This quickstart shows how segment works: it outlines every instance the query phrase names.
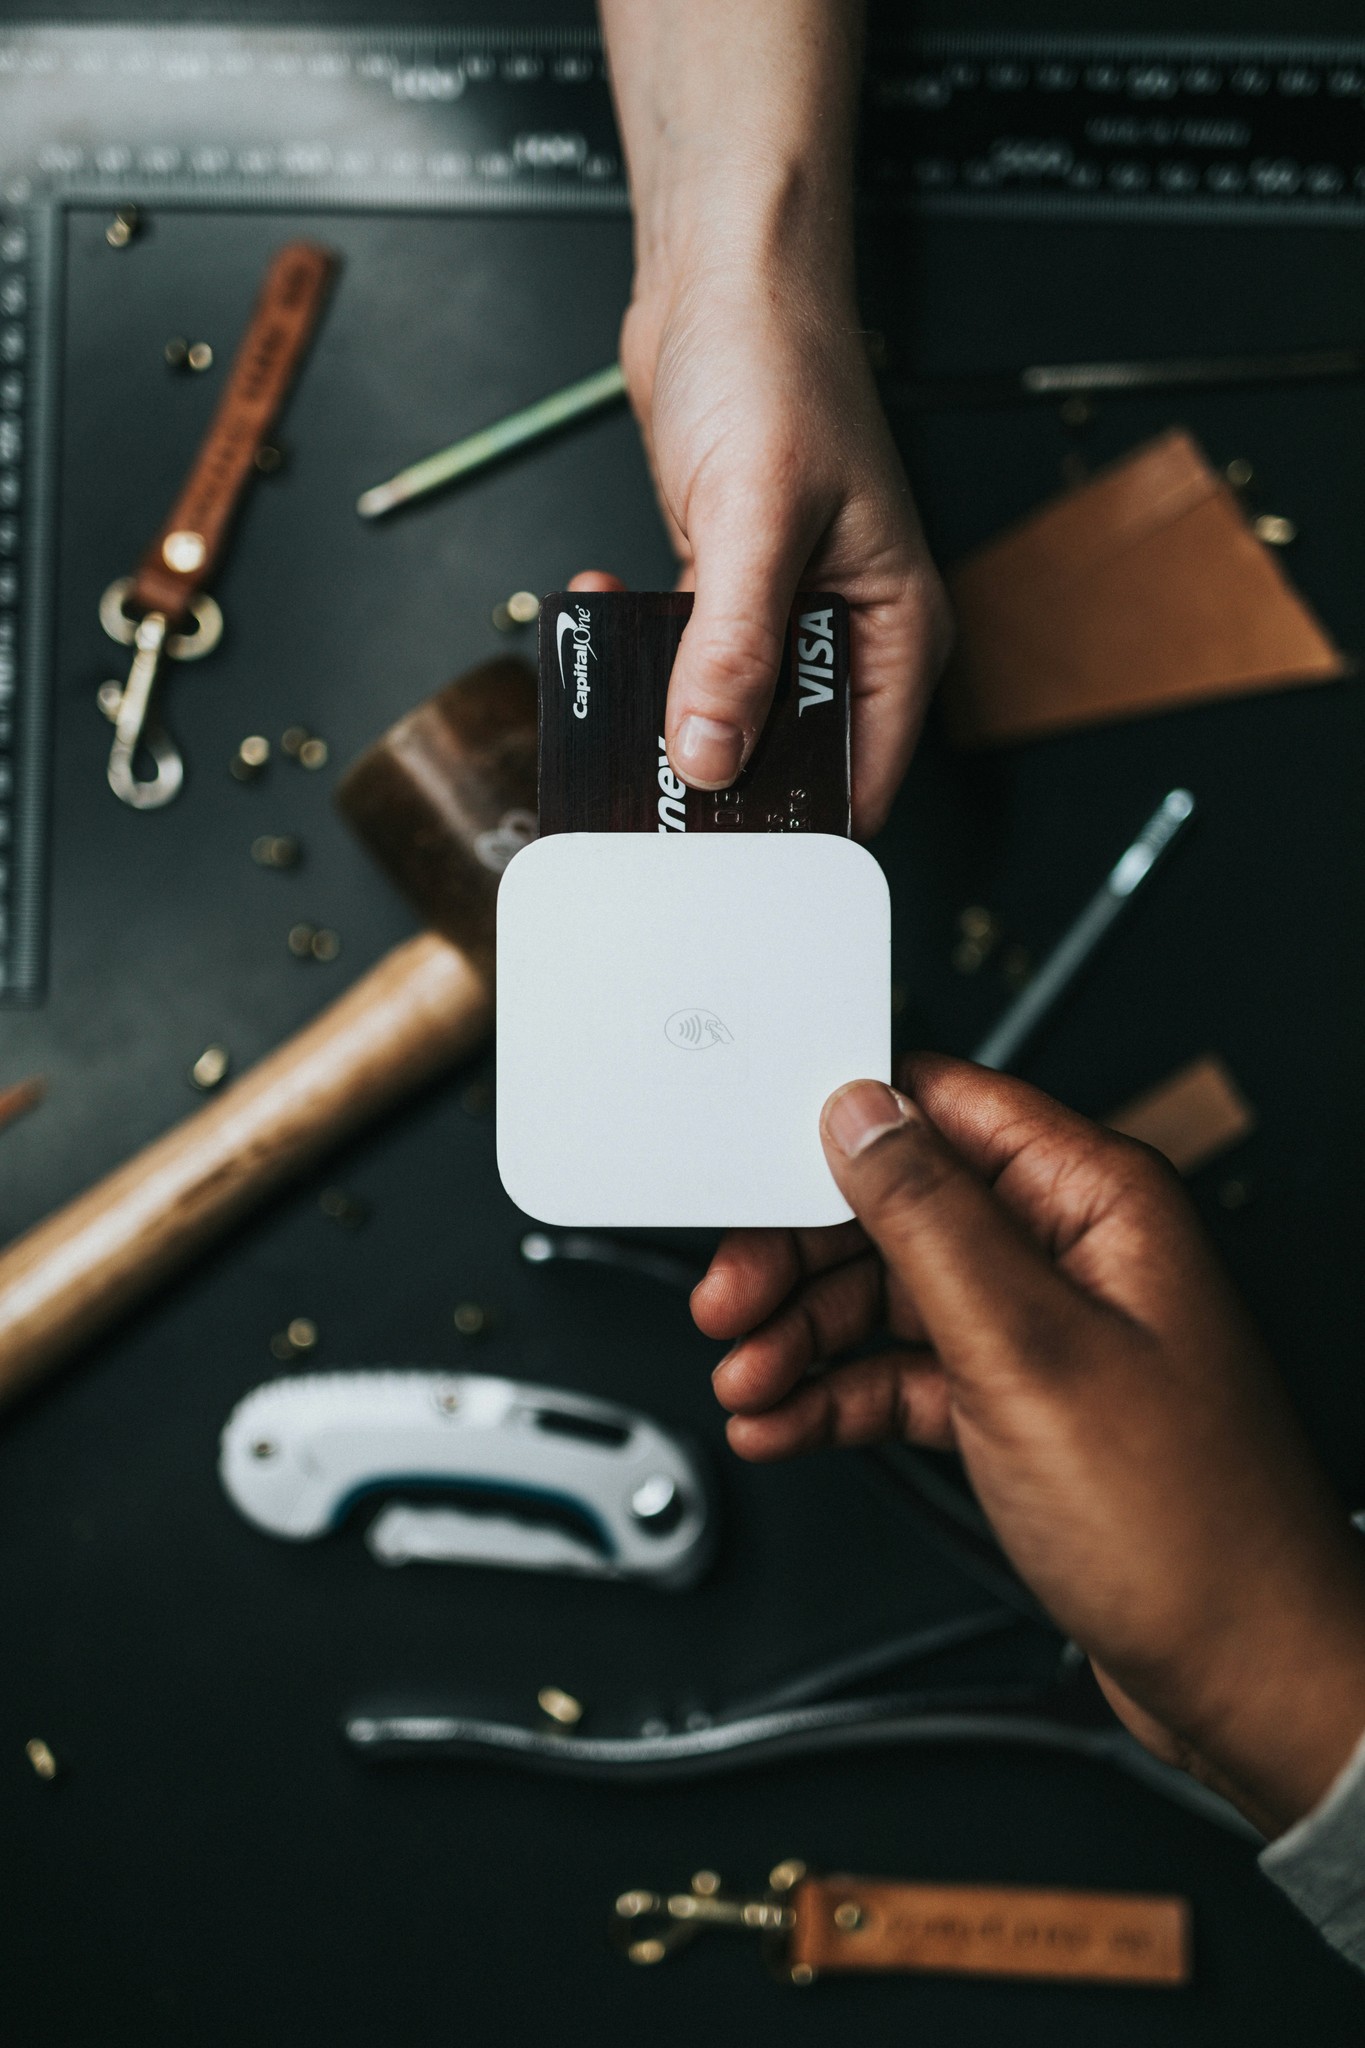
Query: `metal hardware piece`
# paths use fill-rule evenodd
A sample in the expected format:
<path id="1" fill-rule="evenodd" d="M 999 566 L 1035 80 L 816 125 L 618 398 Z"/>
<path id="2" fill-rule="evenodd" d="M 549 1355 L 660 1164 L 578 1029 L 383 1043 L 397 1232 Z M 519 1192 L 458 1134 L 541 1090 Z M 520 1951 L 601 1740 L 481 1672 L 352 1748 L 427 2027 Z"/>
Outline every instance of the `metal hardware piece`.
<path id="1" fill-rule="evenodd" d="M 269 740 L 265 736 L 256 734 L 244 737 L 230 763 L 230 772 L 236 780 L 245 782 L 255 780 L 268 764 L 271 749 Z"/>
<path id="2" fill-rule="evenodd" d="M 775 1947 L 792 1928 L 796 1916 L 781 1894 L 785 1888 L 772 1883 L 768 1895 L 757 1897 L 726 1894 L 719 1874 L 705 1869 L 694 1874 L 688 1891 L 664 1894 L 638 1888 L 624 1892 L 615 1901 L 612 1928 L 613 1938 L 631 1962 L 644 1966 L 656 1965 L 675 1954 L 708 1929 L 731 1929 L 760 1933 Z M 779 1873 L 792 1867 L 804 1876 L 804 1865 L 778 1865 Z"/>
<path id="3" fill-rule="evenodd" d="M 199 1056 L 190 1068 L 190 1079 L 193 1086 L 203 1092 L 210 1092 L 218 1087 L 226 1077 L 230 1066 L 230 1055 L 227 1048 L 218 1044 L 210 1044 Z"/>
<path id="4" fill-rule="evenodd" d="M 541 1687 L 537 1695 L 537 1703 L 543 1713 L 559 1725 L 567 1727 L 576 1726 L 583 1717 L 585 1707 L 576 1697 L 553 1685 Z"/>
<path id="5" fill-rule="evenodd" d="M 105 229 L 105 241 L 111 249 L 120 250 L 129 246 L 139 232 L 141 224 L 140 209 L 133 204 L 117 208 L 112 220 Z"/>
<path id="6" fill-rule="evenodd" d="M 211 652 L 222 636 L 222 610 L 208 593 L 197 594 L 192 607 L 196 631 L 168 632 L 165 614 L 153 611 L 134 621 L 123 609 L 132 579 L 119 577 L 107 587 L 100 600 L 99 615 L 106 634 L 120 644 L 134 647 L 134 659 L 125 684 L 103 684 L 99 693 L 100 708 L 116 727 L 106 772 L 113 793 L 133 808 L 152 809 L 168 803 L 183 785 L 184 767 L 180 754 L 164 728 L 151 715 L 152 696 L 163 658 L 195 660 Z M 138 777 L 135 760 L 141 751 L 150 756 L 155 771 L 150 777 Z"/>
<path id="7" fill-rule="evenodd" d="M 32 1738 L 25 1743 L 25 1753 L 32 1768 L 38 1777 L 49 1782 L 57 1777 L 59 1768 L 55 1757 L 48 1744 L 40 1738 Z"/>

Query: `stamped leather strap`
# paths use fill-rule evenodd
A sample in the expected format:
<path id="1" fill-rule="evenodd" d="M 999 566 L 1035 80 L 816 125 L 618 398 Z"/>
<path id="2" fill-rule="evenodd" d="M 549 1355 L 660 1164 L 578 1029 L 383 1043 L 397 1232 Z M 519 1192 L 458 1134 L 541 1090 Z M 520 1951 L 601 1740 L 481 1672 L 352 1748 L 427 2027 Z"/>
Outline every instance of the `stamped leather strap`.
<path id="1" fill-rule="evenodd" d="M 298 240 L 281 248 L 271 261 L 247 329 L 234 358 L 228 382 L 192 468 L 171 511 L 138 565 L 126 603 L 131 612 L 162 612 L 172 628 L 188 617 L 194 595 L 206 587 L 220 558 L 239 499 L 253 471 L 256 455 L 276 420 L 320 314 L 335 265 L 333 254 L 318 244 Z"/>
<path id="2" fill-rule="evenodd" d="M 825 1972 L 876 1971 L 935 1972 L 1173 1986 L 1187 1982 L 1190 1974 L 1189 1907 L 1178 1897 L 1067 1890 L 902 1883 L 834 1876 L 805 1878 L 789 1896 L 793 1917 L 785 1961 L 798 1982 Z"/>

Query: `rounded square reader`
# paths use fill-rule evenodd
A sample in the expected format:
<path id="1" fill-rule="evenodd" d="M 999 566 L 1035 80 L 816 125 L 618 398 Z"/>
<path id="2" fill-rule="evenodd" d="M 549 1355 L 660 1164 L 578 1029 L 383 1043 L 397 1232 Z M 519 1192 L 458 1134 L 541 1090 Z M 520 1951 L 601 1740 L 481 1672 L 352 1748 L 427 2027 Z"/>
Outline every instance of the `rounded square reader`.
<path id="1" fill-rule="evenodd" d="M 583 1227 L 820 1226 L 850 1216 L 825 1163 L 817 1122 L 826 1097 L 842 1083 L 890 1073 L 890 909 L 886 880 L 872 856 L 850 839 L 817 834 L 565 833 L 538 840 L 516 855 L 501 882 L 498 905 L 497 1147 L 503 1187 L 528 1215 L 548 1224 Z"/>

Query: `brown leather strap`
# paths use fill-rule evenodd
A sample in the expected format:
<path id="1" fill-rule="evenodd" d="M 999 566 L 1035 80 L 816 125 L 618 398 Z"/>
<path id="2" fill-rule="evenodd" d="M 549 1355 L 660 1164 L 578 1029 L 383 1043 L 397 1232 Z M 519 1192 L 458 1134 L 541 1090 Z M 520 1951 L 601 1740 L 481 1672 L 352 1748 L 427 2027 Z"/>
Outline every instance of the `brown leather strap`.
<path id="1" fill-rule="evenodd" d="M 251 474 L 256 454 L 275 422 L 318 319 L 335 265 L 333 254 L 319 245 L 299 240 L 280 249 L 272 259 L 249 324 L 232 364 L 228 382 L 193 466 L 170 513 L 138 565 L 126 603 L 131 612 L 161 611 L 173 628 L 188 616 L 194 596 L 207 586 L 218 563 L 238 501 Z"/>
<path id="2" fill-rule="evenodd" d="M 785 1962 L 799 1982 L 824 1972 L 917 1971 L 1165 1985 L 1183 1984 L 1190 1975 L 1188 1903 L 1178 1897 L 1026 1888 L 914 1884 L 834 1876 L 804 1879 L 790 1897 L 794 1918 Z"/>

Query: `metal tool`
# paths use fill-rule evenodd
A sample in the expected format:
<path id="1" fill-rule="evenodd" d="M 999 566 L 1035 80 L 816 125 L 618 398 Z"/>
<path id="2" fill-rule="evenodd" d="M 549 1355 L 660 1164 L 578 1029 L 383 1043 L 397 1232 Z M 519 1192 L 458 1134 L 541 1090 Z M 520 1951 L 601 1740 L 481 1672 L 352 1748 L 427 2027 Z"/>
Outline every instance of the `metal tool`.
<path id="1" fill-rule="evenodd" d="M 111 583 L 100 602 L 100 621 L 111 638 L 136 650 L 127 682 L 102 685 L 99 706 L 116 728 L 106 773 L 115 796 L 136 809 L 156 809 L 174 799 L 183 782 L 183 762 L 174 744 L 152 713 L 153 691 L 164 659 L 198 659 L 211 652 L 222 636 L 222 612 L 205 588 L 221 559 L 240 500 L 256 470 L 256 456 L 273 428 L 321 310 L 335 265 L 330 252 L 313 243 L 294 242 L 277 251 L 267 269 L 252 315 L 198 454 L 170 512 L 131 576 Z M 149 755 L 154 773 L 139 775 L 138 760 Z"/>
<path id="2" fill-rule="evenodd" d="M 524 408 L 401 471 L 390 480 L 365 490 L 357 501 L 358 514 L 371 520 L 485 467 L 513 451 L 530 444 L 623 398 L 626 390 L 624 374 L 615 363 Z"/>
<path id="3" fill-rule="evenodd" d="M 1174 789 L 1168 795 L 1112 869 L 1105 882 L 990 1031 L 970 1055 L 977 1064 L 997 1070 L 1008 1068 L 1023 1044 L 1065 992 L 1166 849 L 1194 813 L 1195 801 L 1188 789 Z"/>
<path id="4" fill-rule="evenodd" d="M 1347 347 L 1237 355 L 1031 365 L 1015 371 L 933 379 L 884 379 L 881 389 L 888 402 L 916 410 L 970 408 L 1027 403 L 1261 387 L 1355 380 L 1365 375 L 1365 348 Z"/>
<path id="5" fill-rule="evenodd" d="M 704 1475 L 690 1452 L 654 1421 L 632 1410 L 581 1394 L 483 1375 L 411 1370 L 374 1370 L 307 1375 L 266 1383 L 240 1402 L 223 1430 L 219 1470 L 224 1488 L 242 1515 L 269 1534 L 292 1540 L 313 1540 L 340 1526 L 358 1501 L 396 1495 L 370 1526 L 365 1540 L 376 1559 L 391 1566 L 415 1559 L 514 1566 L 612 1579 L 635 1578 L 670 1590 L 692 1585 L 710 1560 L 711 1523 Z"/>

